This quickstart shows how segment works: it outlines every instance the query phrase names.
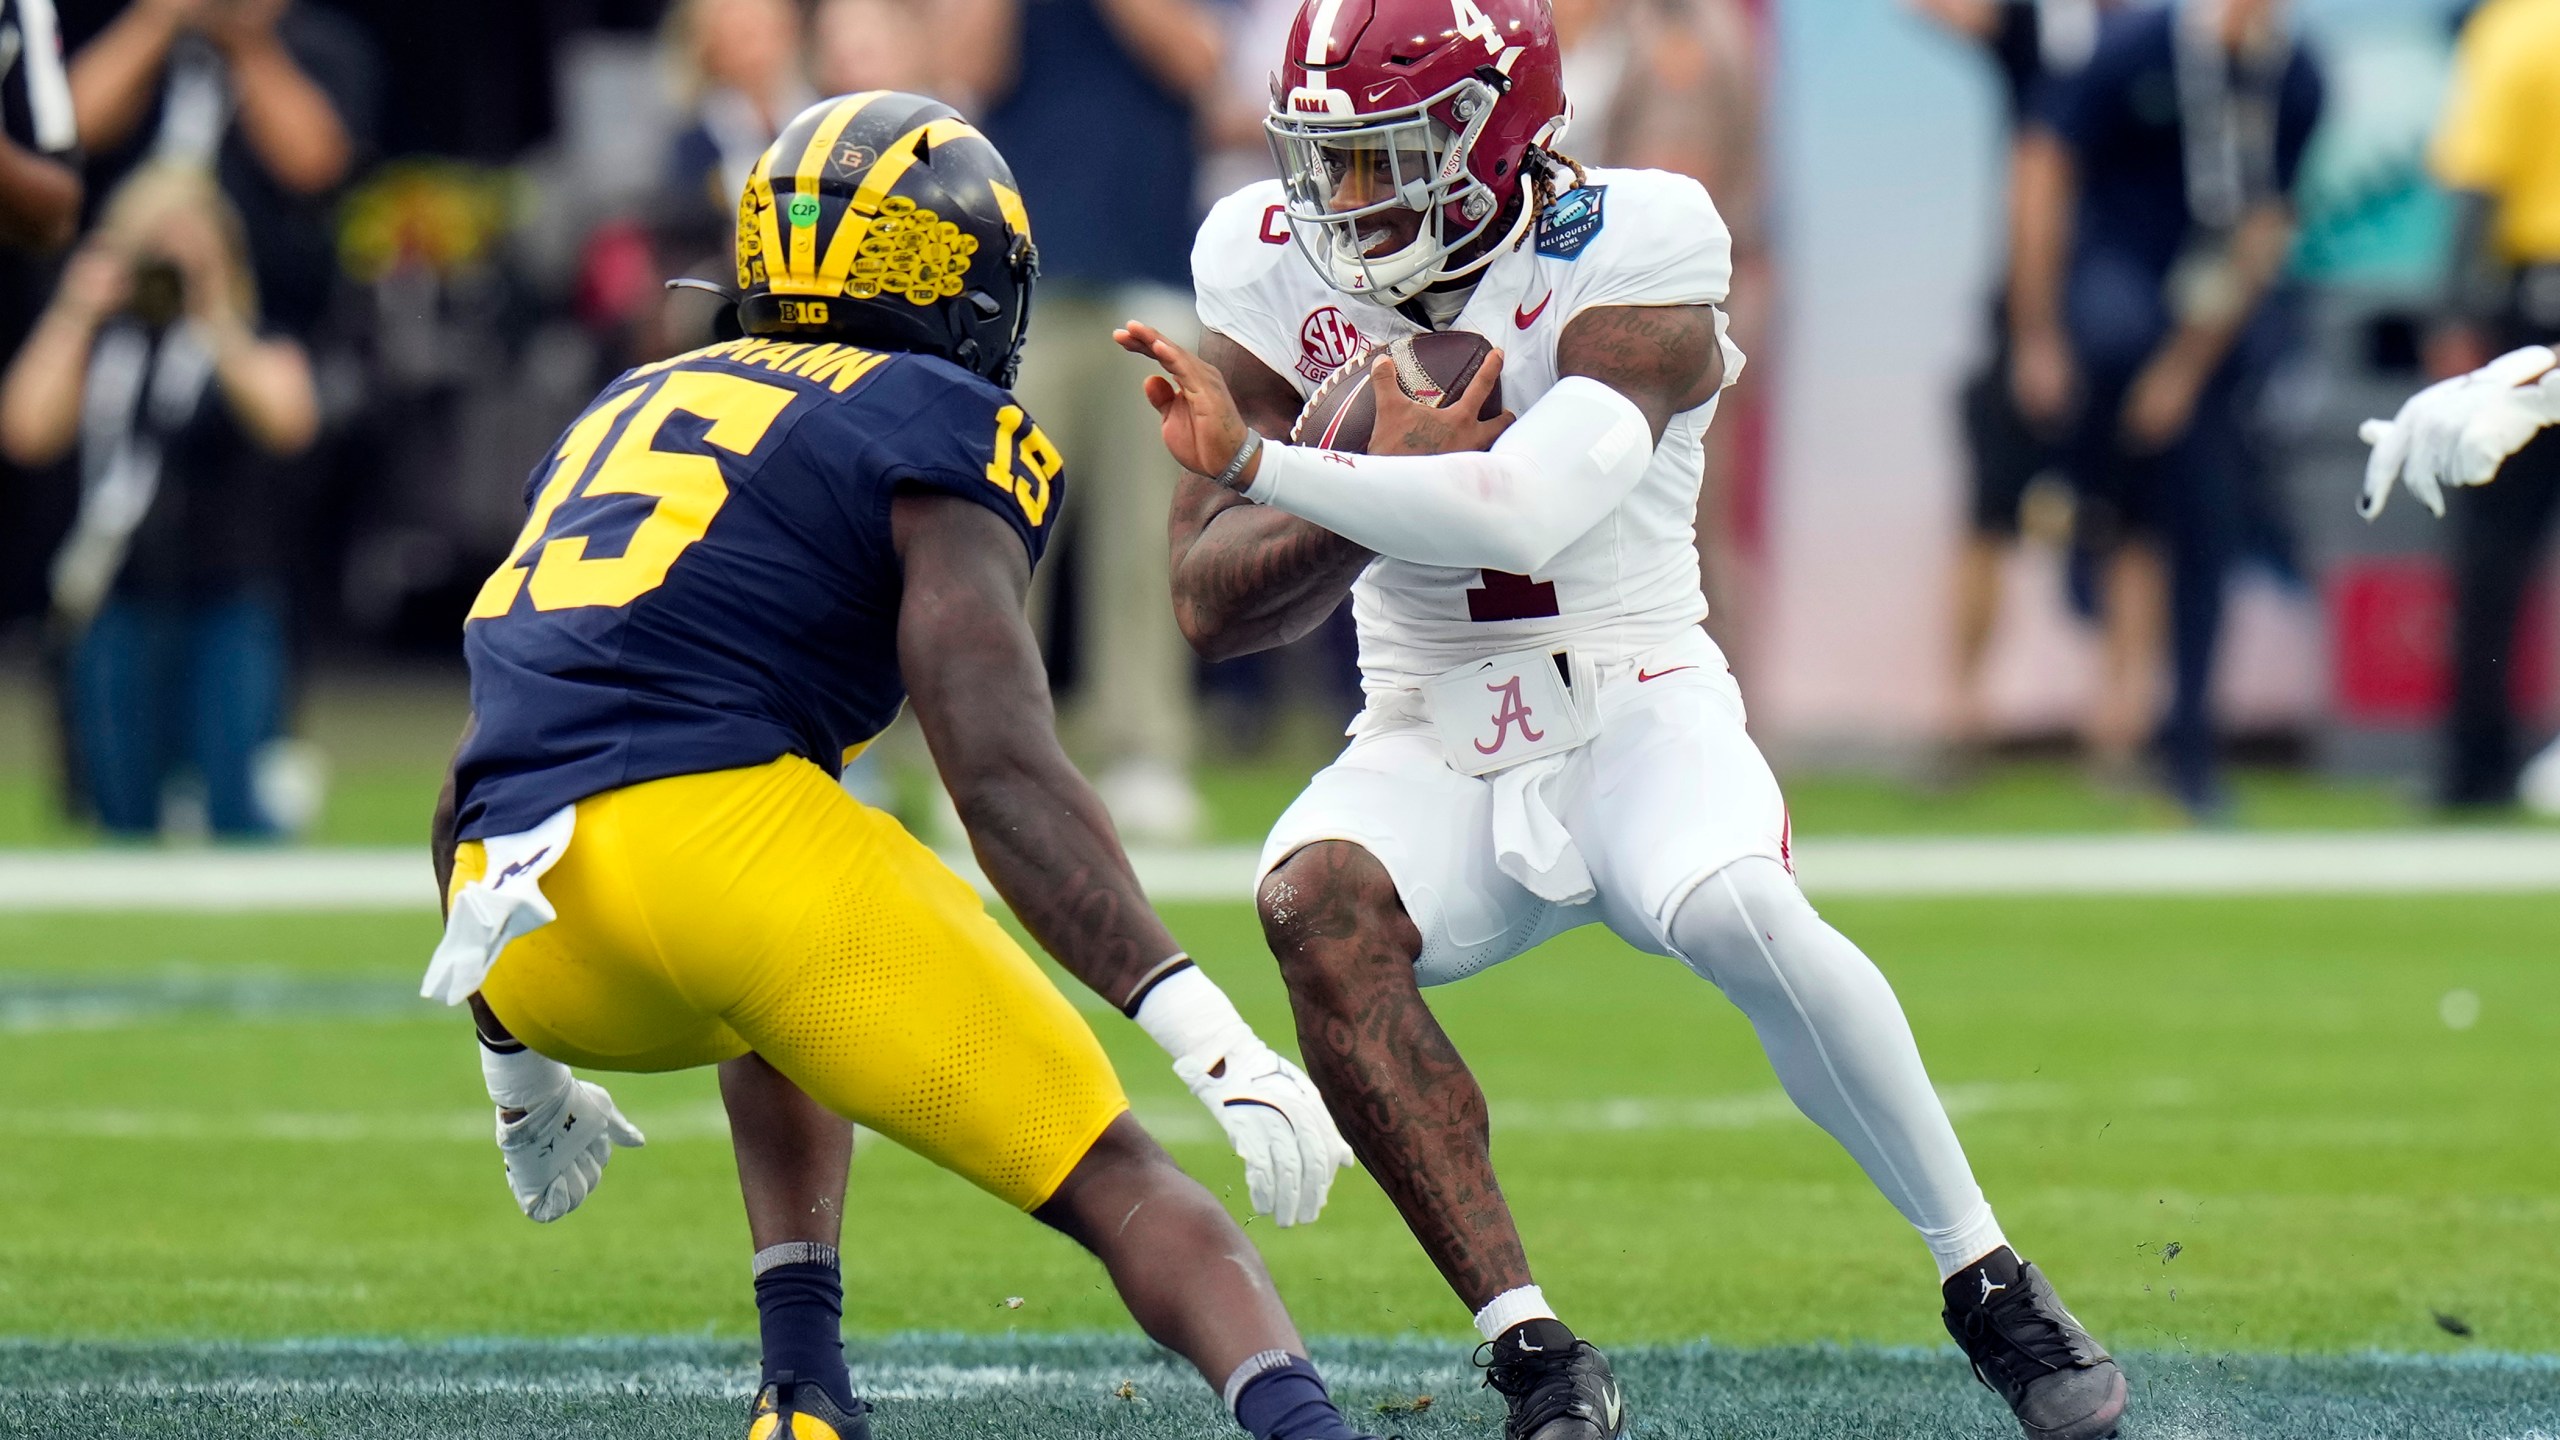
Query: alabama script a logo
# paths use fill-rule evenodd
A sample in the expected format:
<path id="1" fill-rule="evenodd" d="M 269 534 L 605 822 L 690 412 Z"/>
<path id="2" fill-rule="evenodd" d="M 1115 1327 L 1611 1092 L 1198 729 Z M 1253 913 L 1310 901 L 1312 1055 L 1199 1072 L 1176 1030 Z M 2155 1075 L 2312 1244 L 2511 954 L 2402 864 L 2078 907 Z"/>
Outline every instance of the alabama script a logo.
<path id="1" fill-rule="evenodd" d="M 1491 718 L 1495 726 L 1490 742 L 1471 741 L 1478 754 L 1491 756 L 1503 749 L 1510 727 L 1516 725 L 1523 742 L 1534 743 L 1544 740 L 1544 732 L 1531 728 L 1532 711 L 1524 702 L 1520 693 L 1521 677 L 1515 675 L 1500 684 L 1485 686 L 1488 693 L 1501 697 L 1499 707 Z"/>

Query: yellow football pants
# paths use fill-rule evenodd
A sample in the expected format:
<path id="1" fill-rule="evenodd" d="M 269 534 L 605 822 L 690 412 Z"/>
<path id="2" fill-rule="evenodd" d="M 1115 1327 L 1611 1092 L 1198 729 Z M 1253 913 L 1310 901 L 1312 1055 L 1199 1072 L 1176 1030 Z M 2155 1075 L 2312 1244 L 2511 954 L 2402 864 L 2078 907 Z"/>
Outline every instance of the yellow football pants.
<path id="1" fill-rule="evenodd" d="M 792 756 L 762 766 L 652 781 L 580 801 L 571 845 L 541 883 L 560 918 L 506 946 L 480 992 L 505 1027 L 537 1051 L 577 1067 L 627 1071 L 672 1071 L 756 1053 L 831 1110 L 887 1136 L 1025 1210 L 1042 1205 L 1128 1103 L 1092 1031 L 1028 955 L 990 917 L 972 889 L 891 817 L 854 801 L 812 763 Z M 466 842 L 456 856 L 455 886 L 486 873 L 483 847 Z"/>

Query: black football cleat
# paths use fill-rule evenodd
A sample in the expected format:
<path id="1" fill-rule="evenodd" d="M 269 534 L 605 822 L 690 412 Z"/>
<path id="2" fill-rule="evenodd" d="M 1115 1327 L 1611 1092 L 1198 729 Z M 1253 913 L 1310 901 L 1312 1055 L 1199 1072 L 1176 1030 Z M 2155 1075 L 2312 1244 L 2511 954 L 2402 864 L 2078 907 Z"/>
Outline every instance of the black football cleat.
<path id="1" fill-rule="evenodd" d="M 2005 1246 L 1944 1282 L 1944 1326 L 1969 1358 L 1978 1379 L 2005 1399 L 2031 1440 L 2102 1440 L 2115 1436 L 2128 1399 L 2127 1381 L 2121 1369 L 2066 1309 L 2044 1274 Z"/>
<path id="2" fill-rule="evenodd" d="M 839 1407 L 819 1383 L 797 1381 L 791 1372 L 781 1372 L 756 1395 L 751 1407 L 748 1440 L 872 1440 L 867 1418 L 871 1406 L 857 1398 L 850 1413 Z"/>
<path id="3" fill-rule="evenodd" d="M 1620 1389 L 1603 1354 L 1556 1319 L 1537 1319 L 1514 1326 L 1490 1344 L 1484 1384 L 1502 1394 L 1508 1405 L 1502 1440 L 1614 1440 L 1625 1432 L 1626 1412 Z"/>

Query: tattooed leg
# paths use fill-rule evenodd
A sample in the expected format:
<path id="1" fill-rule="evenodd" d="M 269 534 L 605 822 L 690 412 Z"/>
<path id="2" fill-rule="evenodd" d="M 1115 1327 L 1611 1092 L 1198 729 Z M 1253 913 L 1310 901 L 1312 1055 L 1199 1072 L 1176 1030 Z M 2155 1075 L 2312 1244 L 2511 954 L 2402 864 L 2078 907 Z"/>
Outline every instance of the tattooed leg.
<path id="1" fill-rule="evenodd" d="M 1521 1241 L 1490 1164 L 1487 1107 L 1480 1087 L 1420 996 L 1414 968 L 1422 942 L 1382 864 L 1355 843 L 1316 843 L 1296 852 L 1267 878 L 1259 898 L 1264 927 L 1289 989 L 1305 1066 L 1362 1163 L 1382 1186 L 1448 1283 L 1473 1312 L 1504 1292 L 1532 1283 Z"/>

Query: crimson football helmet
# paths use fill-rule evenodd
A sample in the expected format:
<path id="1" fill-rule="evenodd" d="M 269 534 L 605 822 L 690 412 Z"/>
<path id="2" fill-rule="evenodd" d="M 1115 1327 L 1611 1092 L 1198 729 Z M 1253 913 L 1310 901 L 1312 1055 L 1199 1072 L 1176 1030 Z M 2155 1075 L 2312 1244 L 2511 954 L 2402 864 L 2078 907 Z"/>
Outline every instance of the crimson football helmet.
<path id="1" fill-rule="evenodd" d="M 1558 142 L 1568 121 L 1560 52 L 1548 0 L 1305 0 L 1292 25 L 1266 125 L 1285 185 L 1287 218 L 1302 249 L 1334 288 L 1394 305 L 1436 283 L 1475 272 L 1499 252 L 1492 242 L 1459 259 L 1506 216 L 1515 230 L 1531 219 L 1519 198 L 1532 151 Z M 1421 218 L 1409 242 L 1394 244 L 1410 221 L 1392 213 L 1400 209 Z"/>

